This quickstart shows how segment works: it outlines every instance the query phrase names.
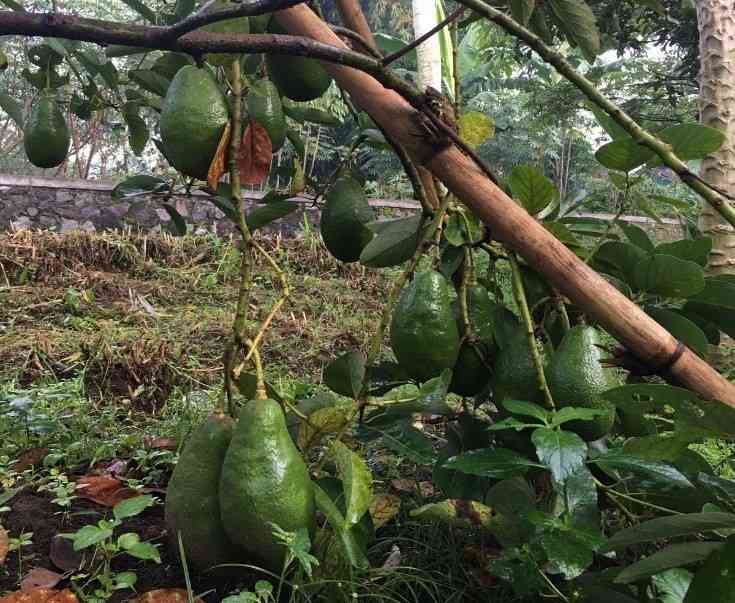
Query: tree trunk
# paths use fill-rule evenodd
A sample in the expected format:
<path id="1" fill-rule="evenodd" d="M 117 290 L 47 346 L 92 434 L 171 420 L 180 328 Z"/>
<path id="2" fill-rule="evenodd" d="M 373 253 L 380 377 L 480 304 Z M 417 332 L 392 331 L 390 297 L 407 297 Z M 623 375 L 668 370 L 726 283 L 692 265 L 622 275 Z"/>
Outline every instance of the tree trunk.
<path id="1" fill-rule="evenodd" d="M 418 77 L 418 87 L 424 89 L 429 86 L 439 91 L 442 91 L 442 72 L 441 49 L 438 35 L 434 35 L 417 47 Z M 438 13 L 436 7 L 436 0 L 413 0 L 414 36 L 418 38 L 431 30 L 438 25 Z"/>
<path id="2" fill-rule="evenodd" d="M 623 343 L 642 360 L 654 366 L 669 366 L 668 376 L 706 399 L 718 400 L 735 407 L 735 387 L 689 349 L 685 347 L 679 356 L 679 342 L 641 309 L 583 262 L 560 241 L 488 179 L 476 163 L 454 146 L 434 146 L 421 128 L 416 110 L 396 92 L 387 89 L 367 73 L 334 63 L 323 65 L 361 107 L 398 142 L 402 145 L 416 162 L 423 164 L 488 225 L 493 236 L 515 250 L 535 269 L 545 276 L 552 285 L 578 305 Z M 344 48 L 345 44 L 307 6 L 301 5 L 274 13 L 281 25 L 290 33 Z"/>
<path id="3" fill-rule="evenodd" d="M 700 107 L 701 121 L 704 125 L 721 130 L 726 134 L 726 141 L 722 148 L 708 157 L 702 164 L 701 175 L 708 183 L 730 194 L 735 194 L 735 0 L 697 0 L 697 11 L 700 39 L 701 70 L 700 77 Z M 703 233 L 713 239 L 713 246 L 708 269 L 713 274 L 735 274 L 735 231 L 710 205 L 705 204 L 700 216 L 700 227 Z"/>

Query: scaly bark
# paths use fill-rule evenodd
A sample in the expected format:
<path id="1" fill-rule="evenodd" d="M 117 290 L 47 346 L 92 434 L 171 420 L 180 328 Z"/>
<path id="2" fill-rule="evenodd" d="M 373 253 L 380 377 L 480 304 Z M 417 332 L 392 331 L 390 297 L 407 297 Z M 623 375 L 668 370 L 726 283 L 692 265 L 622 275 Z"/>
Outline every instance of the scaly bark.
<path id="1" fill-rule="evenodd" d="M 700 174 L 708 183 L 730 194 L 735 194 L 735 0 L 697 0 L 697 10 L 700 38 L 701 71 L 700 76 L 700 111 L 702 124 L 724 131 L 726 137 L 725 144 L 703 162 Z M 713 239 L 713 247 L 709 263 L 709 271 L 713 274 L 735 274 L 735 229 L 729 224 L 709 205 L 704 205 L 700 217 L 700 227 L 703 233 Z"/>

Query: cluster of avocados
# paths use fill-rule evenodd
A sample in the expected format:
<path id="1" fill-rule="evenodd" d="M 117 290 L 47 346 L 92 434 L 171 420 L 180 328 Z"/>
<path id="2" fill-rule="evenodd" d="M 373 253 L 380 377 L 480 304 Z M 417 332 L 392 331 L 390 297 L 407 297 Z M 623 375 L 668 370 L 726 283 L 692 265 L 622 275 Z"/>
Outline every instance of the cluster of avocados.
<path id="1" fill-rule="evenodd" d="M 211 416 L 193 431 L 185 445 L 168 486 L 165 510 L 166 525 L 172 545 L 177 548 L 180 537 L 189 567 L 200 572 L 225 563 L 255 563 L 272 572 L 281 571 L 288 550 L 273 537 L 273 523 L 287 531 L 308 530 L 313 537 L 315 526 L 315 510 L 314 491 L 307 467 L 289 434 L 283 410 L 278 402 L 271 399 L 259 400 L 248 401 L 240 410 L 236 421 L 222 413 Z"/>

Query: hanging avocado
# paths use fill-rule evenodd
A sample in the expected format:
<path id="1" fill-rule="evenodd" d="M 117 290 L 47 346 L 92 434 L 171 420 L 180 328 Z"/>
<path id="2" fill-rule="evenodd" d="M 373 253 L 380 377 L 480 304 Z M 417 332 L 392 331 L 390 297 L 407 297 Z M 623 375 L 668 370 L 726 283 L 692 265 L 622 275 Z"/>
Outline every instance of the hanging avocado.
<path id="1" fill-rule="evenodd" d="M 330 253 L 338 260 L 347 263 L 359 260 L 361 252 L 373 237 L 373 232 L 365 225 L 375 219 L 374 211 L 368 202 L 362 186 L 352 177 L 346 176 L 339 179 L 330 189 L 326 196 L 326 202 L 321 212 L 320 229 L 325 245 Z"/>
<path id="2" fill-rule="evenodd" d="M 269 399 L 250 401 L 241 409 L 230 446 L 224 459 L 220 484 L 220 504 L 222 521 L 231 540 L 260 561 L 269 571 L 280 572 L 287 552 L 285 547 L 274 538 L 272 523 L 287 531 L 295 531 L 304 527 L 313 535 L 315 527 L 315 506 L 313 489 L 307 467 L 288 433 L 284 414 L 278 402 Z"/>
<path id="3" fill-rule="evenodd" d="M 32 109 L 24 129 L 24 146 L 25 152 L 30 162 L 37 167 L 44 168 L 51 168 L 60 165 L 66 158 L 70 144 L 70 136 L 67 124 L 54 96 L 48 91 L 44 91 Z"/>
<path id="4" fill-rule="evenodd" d="M 272 54 L 267 54 L 266 59 L 269 75 L 282 95 L 292 100 L 301 102 L 313 100 L 322 96 L 331 85 L 332 78 L 324 68 L 317 60 L 296 56 Z M 272 19 L 268 29 L 269 33 L 278 34 L 288 33 L 278 24 L 276 20 Z"/>
<path id="5" fill-rule="evenodd" d="M 393 314 L 390 330 L 391 345 L 400 365 L 416 380 L 425 381 L 438 376 L 444 369 L 453 368 L 456 362 L 459 351 L 459 334 L 452 310 L 449 284 L 441 274 L 435 271 L 425 271 L 416 275 L 414 279 L 402 292 Z"/>
<path id="6" fill-rule="evenodd" d="M 258 81 L 250 88 L 247 98 L 249 117 L 262 125 L 267 132 L 272 144 L 272 152 L 277 152 L 284 144 L 287 126 L 278 90 L 270 80 L 264 79 Z"/>
<path id="7" fill-rule="evenodd" d="M 599 439 L 610 433 L 615 417 L 615 406 L 601 397 L 602 393 L 622 384 L 614 370 L 604 368 L 600 362 L 603 357 L 603 351 L 597 346 L 601 343 L 600 334 L 594 327 L 578 325 L 568 331 L 551 359 L 547 373 L 548 386 L 558 408 L 578 407 L 599 409 L 605 413 L 591 420 L 577 420 L 567 423 L 564 428 L 575 432 L 589 442 Z"/>
<path id="8" fill-rule="evenodd" d="M 180 69 L 171 83 L 163 103 L 160 120 L 160 132 L 165 156 L 174 168 L 186 175 L 206 181 L 209 168 L 229 118 L 229 111 L 227 101 L 217 83 L 207 70 L 188 65 Z"/>

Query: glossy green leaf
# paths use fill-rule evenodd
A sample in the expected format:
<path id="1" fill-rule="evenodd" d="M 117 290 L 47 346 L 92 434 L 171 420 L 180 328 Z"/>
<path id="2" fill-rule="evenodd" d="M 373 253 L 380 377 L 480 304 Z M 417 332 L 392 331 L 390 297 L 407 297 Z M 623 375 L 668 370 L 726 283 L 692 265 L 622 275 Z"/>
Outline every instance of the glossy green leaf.
<path id="1" fill-rule="evenodd" d="M 157 177 L 146 175 L 139 175 L 128 178 L 116 185 L 111 194 L 113 199 L 123 199 L 130 196 L 163 192 L 167 190 L 169 186 L 167 181 Z"/>
<path id="2" fill-rule="evenodd" d="M 466 452 L 447 460 L 443 466 L 448 469 L 452 469 L 469 474 L 498 479 L 505 479 L 525 474 L 532 467 L 544 468 L 544 466 L 528 459 L 513 451 L 506 449 L 480 449 Z"/>
<path id="3" fill-rule="evenodd" d="M 569 475 L 575 472 L 584 464 L 587 453 L 587 445 L 577 434 L 548 428 L 540 428 L 533 432 L 532 439 L 539 461 L 550 470 L 555 481 L 560 484 L 564 482 Z"/>
<path id="4" fill-rule="evenodd" d="M 707 603 L 711 602 L 730 603 L 735 595 L 735 541 L 729 540 L 724 546 L 711 554 L 696 573 L 684 600 L 684 603 Z"/>
<path id="5" fill-rule="evenodd" d="M 500 403 L 506 410 L 514 414 L 515 414 L 533 417 L 545 424 L 549 419 L 549 411 L 548 411 L 539 405 L 528 401 L 512 400 L 504 400 Z"/>
<path id="6" fill-rule="evenodd" d="M 693 303 L 720 307 L 735 310 L 735 284 L 726 281 L 713 278 L 707 278 L 703 289 L 689 299 Z M 706 314 L 706 318 L 713 318 Z"/>
<path id="7" fill-rule="evenodd" d="M 170 80 L 151 70 L 141 70 L 132 70 L 128 72 L 128 78 L 145 90 L 161 97 L 165 97 L 170 84 Z"/>
<path id="8" fill-rule="evenodd" d="M 258 207 L 250 211 L 246 217 L 246 221 L 251 231 L 257 230 L 273 222 L 290 214 L 300 207 L 300 203 L 292 201 L 281 201 Z"/>
<path id="9" fill-rule="evenodd" d="M 445 368 L 439 376 L 421 384 L 415 403 L 421 410 L 421 412 L 428 414 L 451 414 L 451 409 L 446 403 L 446 399 L 452 378 L 452 371 Z"/>
<path id="10" fill-rule="evenodd" d="M 317 484 L 313 482 L 316 506 L 325 516 L 330 525 L 334 528 L 346 558 L 353 567 L 364 568 L 369 567 L 369 561 L 367 560 L 366 553 L 360 541 L 354 526 L 350 529 L 345 529 L 345 518 L 327 493 Z"/>
<path id="11" fill-rule="evenodd" d="M 421 215 L 394 220 L 381 226 L 380 232 L 373 238 L 363 250 L 360 257 L 360 261 L 363 265 L 376 268 L 393 266 L 401 264 L 412 257 L 419 245 L 420 232 L 423 219 Z"/>
<path id="12" fill-rule="evenodd" d="M 26 12 L 25 8 L 20 3 L 15 0 L 0 0 L 0 4 L 4 5 L 12 10 L 20 12 Z"/>
<path id="13" fill-rule="evenodd" d="M 349 449 L 346 445 L 339 441 L 335 441 L 332 446 L 332 453 L 337 469 L 338 476 L 342 482 L 346 509 L 344 517 L 344 528 L 348 529 L 359 522 L 367 511 L 372 500 L 372 475 L 365 461 L 357 454 Z"/>
<path id="14" fill-rule="evenodd" d="M 0 107 L 15 123 L 18 128 L 22 131 L 24 130 L 24 122 L 25 122 L 21 105 L 14 99 L 4 92 L 0 92 Z"/>
<path id="15" fill-rule="evenodd" d="M 529 165 L 515 166 L 509 179 L 509 183 L 513 192 L 513 197 L 519 201 L 529 214 L 534 215 L 540 212 L 553 202 L 558 193 L 554 185 L 538 168 Z"/>
<path id="16" fill-rule="evenodd" d="M 668 243 L 663 243 L 657 246 L 655 252 L 658 254 L 662 254 L 676 257 L 680 259 L 694 262 L 703 267 L 706 267 L 712 247 L 712 239 L 707 237 L 692 240 L 686 239 Z"/>
<path id="17" fill-rule="evenodd" d="M 594 264 L 602 271 L 617 277 L 621 279 L 630 285 L 634 285 L 637 267 L 648 259 L 648 255 L 643 250 L 636 246 L 627 243 L 615 241 L 608 241 L 600 246 L 594 258 Z"/>
<path id="18" fill-rule="evenodd" d="M 510 4 L 512 17 L 524 26 L 529 24 L 530 20 L 535 8 L 536 0 L 511 0 Z"/>
<path id="19" fill-rule="evenodd" d="M 403 423 L 390 430 L 381 430 L 382 441 L 385 446 L 399 455 L 404 457 L 418 464 L 425 465 L 433 463 L 435 459 L 435 455 L 432 443 L 422 432 L 407 423 Z"/>
<path id="20" fill-rule="evenodd" d="M 672 146 L 676 155 L 684 161 L 702 159 L 720 149 L 725 140 L 725 133 L 720 130 L 694 123 L 689 123 L 669 127 L 658 133 L 658 137 Z M 661 164 L 660 158 L 655 158 L 654 163 Z"/>
<path id="21" fill-rule="evenodd" d="M 594 115 L 598 123 L 613 140 L 617 140 L 630 138 L 629 133 L 621 126 L 616 122 L 605 112 L 599 107 L 593 103 L 587 103 L 587 107 Z"/>
<path id="22" fill-rule="evenodd" d="M 665 461 L 675 459 L 686 450 L 693 440 L 685 434 L 668 433 L 628 438 L 624 444 L 623 450 L 626 454 L 653 461 Z"/>
<path id="23" fill-rule="evenodd" d="M 693 322 L 678 312 L 664 308 L 647 308 L 647 313 L 655 320 L 670 332 L 676 338 L 684 343 L 702 358 L 707 355 L 708 342 L 706 334 Z"/>
<path id="24" fill-rule="evenodd" d="M 647 259 L 636 267 L 635 274 L 635 282 L 641 290 L 665 297 L 691 297 L 702 291 L 705 287 L 704 271 L 701 266 L 693 262 L 679 259 L 673 256 L 656 254 Z"/>
<path id="25" fill-rule="evenodd" d="M 123 108 L 122 115 L 128 127 L 128 137 L 131 149 L 136 156 L 140 156 L 145 148 L 149 138 L 149 132 L 148 127 L 144 119 L 139 115 L 139 107 L 137 103 L 126 103 Z"/>
<path id="26" fill-rule="evenodd" d="M 550 426 L 555 427 L 562 425 L 567 422 L 575 420 L 591 420 L 600 416 L 604 416 L 608 414 L 607 410 L 591 408 L 573 407 L 565 407 L 553 413 Z"/>
<path id="27" fill-rule="evenodd" d="M 304 123 L 308 122 L 331 127 L 338 127 L 343 123 L 337 117 L 326 111 L 309 106 L 305 104 L 297 103 L 289 100 L 284 97 L 283 102 L 283 110 L 286 115 L 299 123 Z"/>
<path id="28" fill-rule="evenodd" d="M 619 583 L 631 583 L 643 580 L 661 572 L 674 568 L 678 568 L 701 562 L 714 552 L 725 545 L 721 542 L 687 542 L 689 543 L 673 544 L 626 567 L 617 577 L 615 581 Z"/>
<path id="29" fill-rule="evenodd" d="M 654 588 L 660 596 L 661 603 L 682 603 L 692 581 L 693 574 L 685 569 L 674 568 L 651 577 Z"/>
<path id="30" fill-rule="evenodd" d="M 163 209 L 167 212 L 170 217 L 176 233 L 178 236 L 182 236 L 186 235 L 187 231 L 187 226 L 185 220 L 174 206 L 168 203 L 163 203 L 162 205 Z"/>
<path id="31" fill-rule="evenodd" d="M 625 172 L 630 172 L 642 166 L 654 156 L 654 153 L 649 149 L 640 145 L 632 138 L 622 138 L 606 144 L 595 152 L 595 157 L 600 164 L 611 170 Z"/>
<path id="32" fill-rule="evenodd" d="M 632 545 L 660 540 L 709 532 L 720 529 L 735 528 L 735 514 L 725 513 L 690 513 L 656 518 L 632 527 L 617 532 L 610 538 L 606 546 L 606 550 L 613 550 L 625 548 Z"/>
<path id="33" fill-rule="evenodd" d="M 592 10 L 584 0 L 547 0 L 547 6 L 551 9 L 570 40 L 580 47 L 585 57 L 589 62 L 593 62 L 600 51 L 600 36 Z"/>
<path id="34" fill-rule="evenodd" d="M 352 398 L 356 398 L 361 393 L 366 371 L 364 354 L 358 351 L 353 351 L 344 354 L 333 361 L 324 369 L 324 382 L 331 390 L 338 394 Z"/>
<path id="35" fill-rule="evenodd" d="M 553 567 L 559 571 L 567 580 L 572 580 L 578 577 L 592 564 L 594 551 L 586 540 L 575 530 L 547 529 L 541 534 L 540 543 Z"/>
<path id="36" fill-rule="evenodd" d="M 640 488 L 653 491 L 660 490 L 673 490 L 679 488 L 693 488 L 693 486 L 683 473 L 671 465 L 656 461 L 652 461 L 628 454 L 620 450 L 613 450 L 590 461 L 596 464 L 610 475 L 632 475 Z"/>
<path id="37" fill-rule="evenodd" d="M 81 528 L 75 533 L 71 535 L 63 535 L 72 539 L 74 551 L 80 551 L 105 541 L 113 536 L 113 530 L 108 527 L 101 527 L 97 525 L 88 525 Z"/>
<path id="38" fill-rule="evenodd" d="M 586 465 L 578 467 L 576 471 L 567 476 L 563 484 L 558 489 L 555 510 L 557 514 L 564 516 L 568 524 L 576 528 L 591 531 L 600 531 L 600 514 L 598 506 L 598 497 L 597 488 L 591 472 Z"/>
<path id="39" fill-rule="evenodd" d="M 125 551 L 128 554 L 138 559 L 149 561 L 153 561 L 157 563 L 161 563 L 160 553 L 157 547 L 150 543 L 144 542 L 140 542 Z"/>
<path id="40" fill-rule="evenodd" d="M 653 254 L 656 248 L 645 230 L 634 224 L 620 223 L 620 227 L 628 240 L 633 244 L 640 248 L 647 253 Z"/>
<path id="41" fill-rule="evenodd" d="M 113 507 L 113 515 L 118 521 L 139 515 L 141 513 L 146 509 L 154 505 L 156 501 L 154 497 L 150 495 L 144 495 L 124 500 Z"/>

